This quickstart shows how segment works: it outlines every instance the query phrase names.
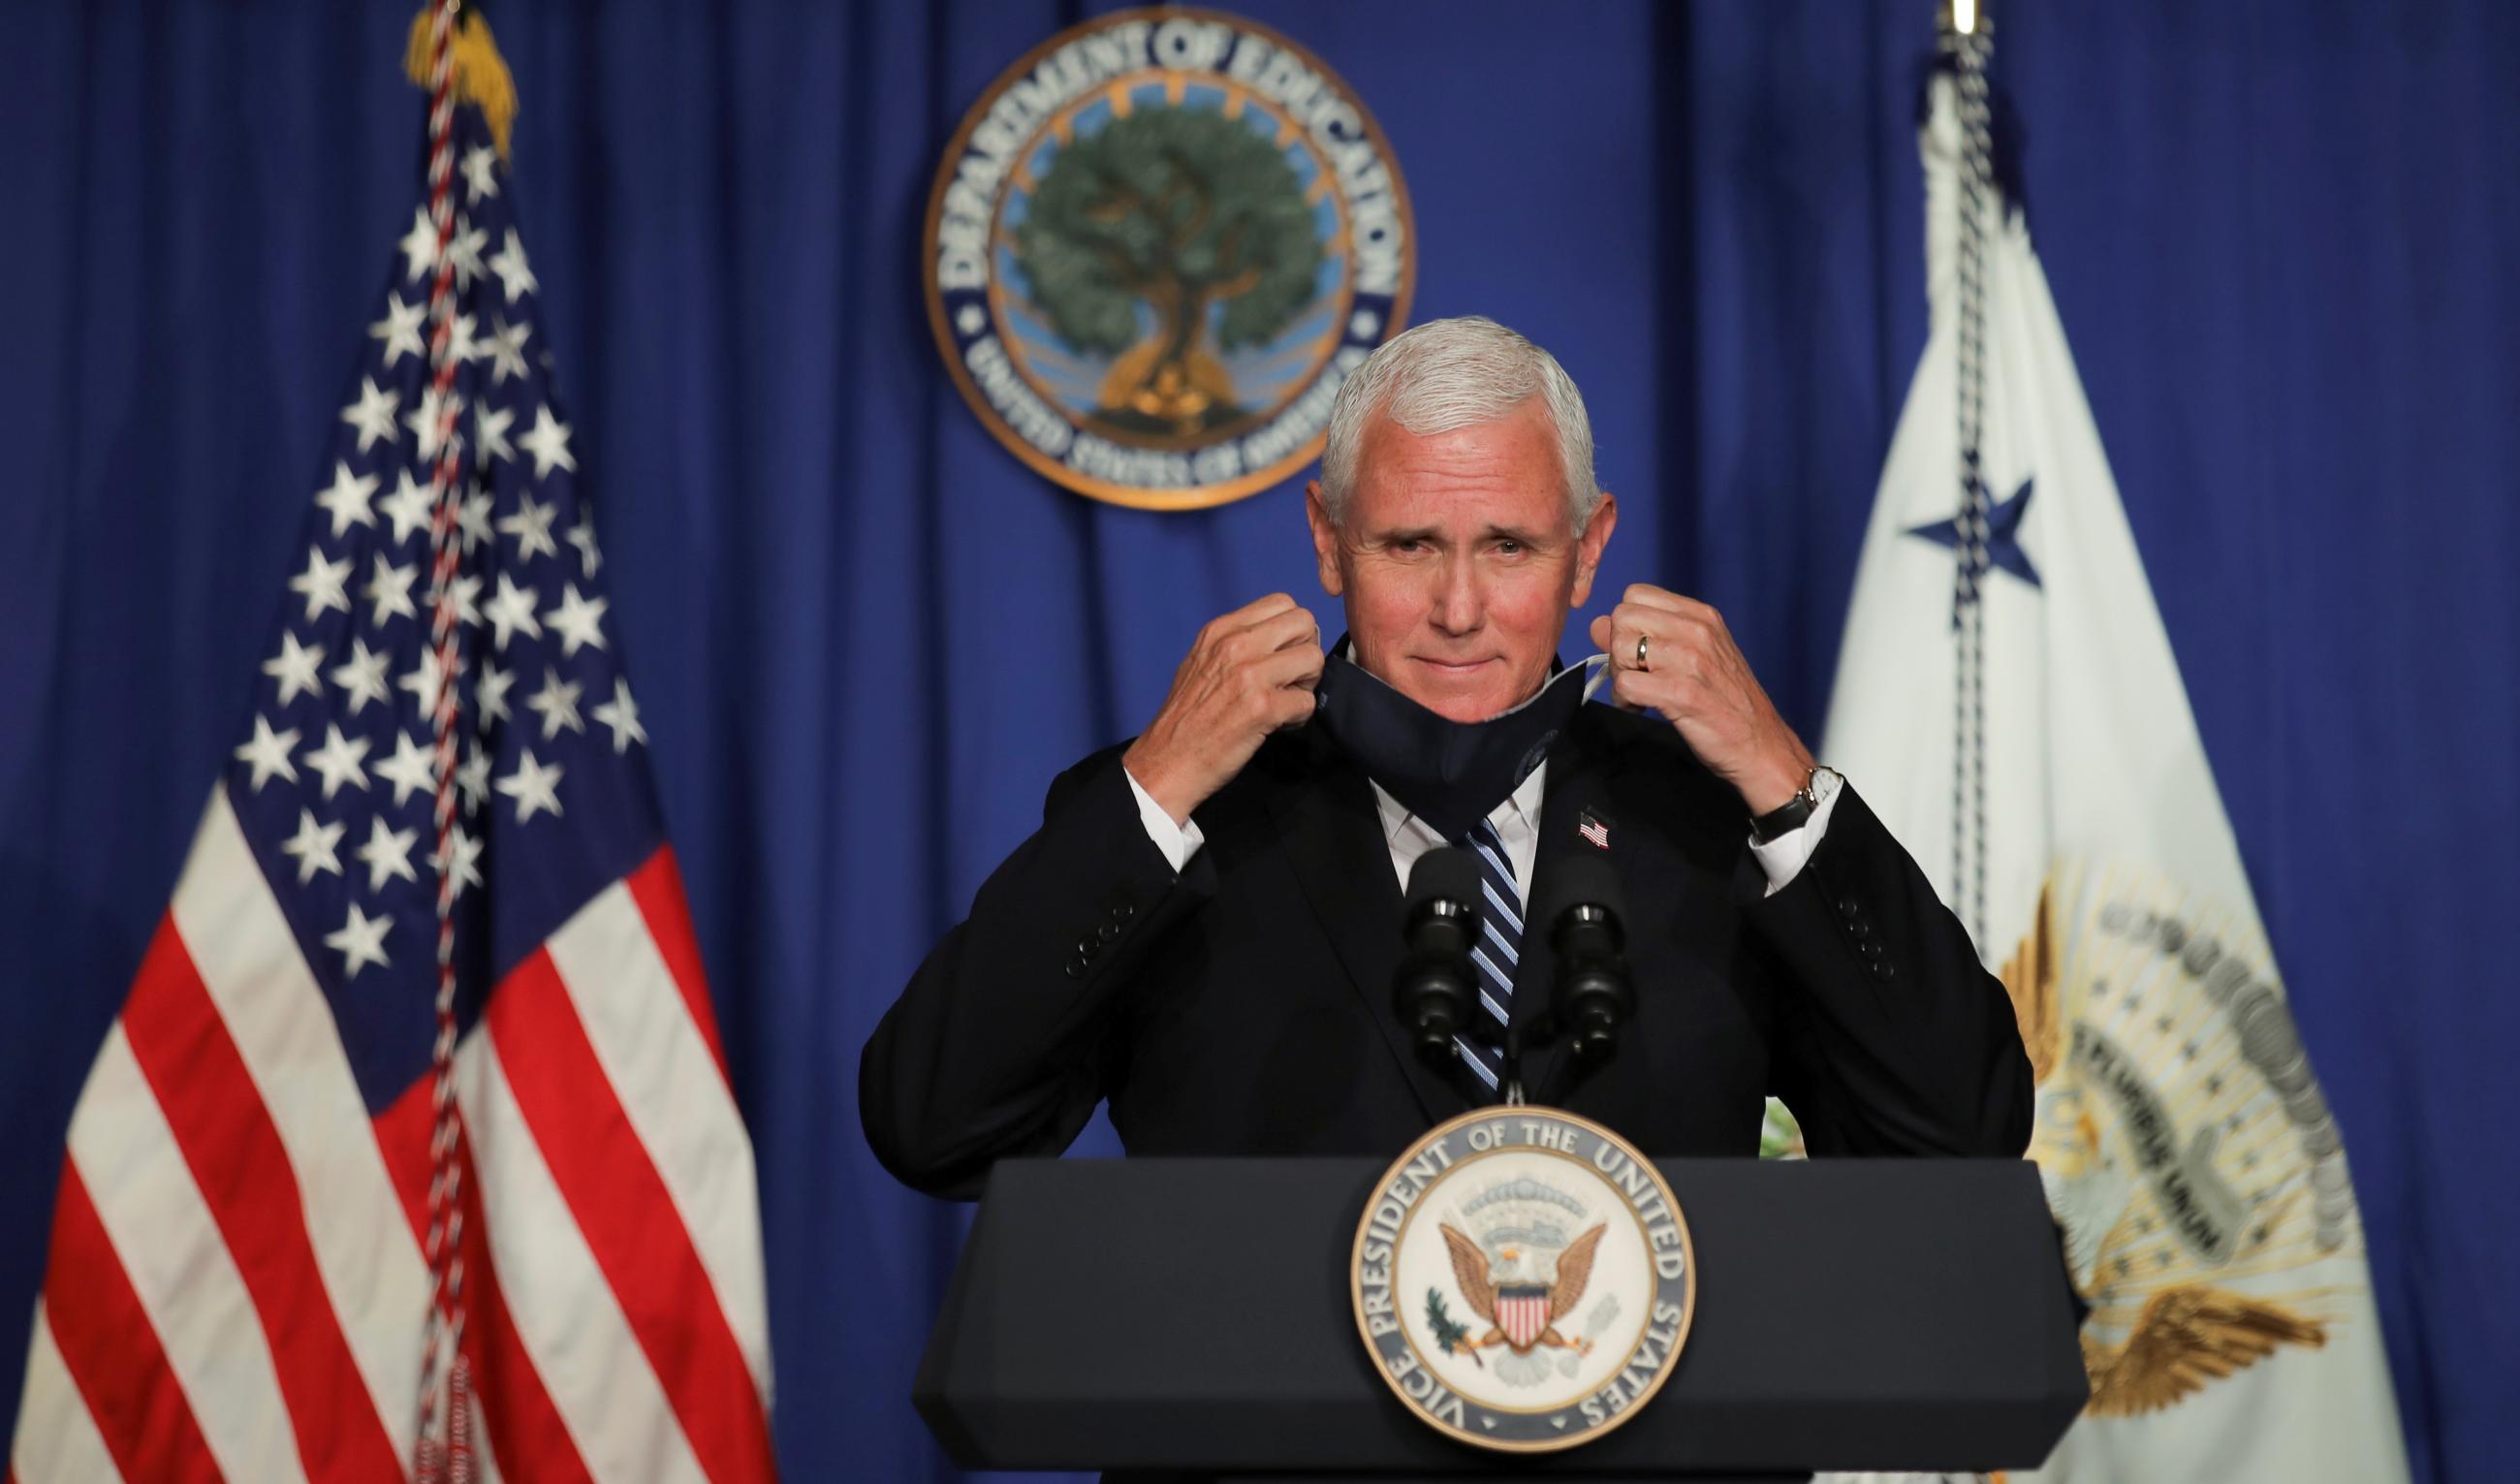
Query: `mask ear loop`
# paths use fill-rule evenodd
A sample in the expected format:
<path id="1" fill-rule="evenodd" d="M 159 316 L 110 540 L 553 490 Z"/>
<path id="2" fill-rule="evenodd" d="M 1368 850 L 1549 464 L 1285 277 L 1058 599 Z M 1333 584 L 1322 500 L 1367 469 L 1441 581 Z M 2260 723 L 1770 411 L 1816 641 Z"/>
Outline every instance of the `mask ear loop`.
<path id="1" fill-rule="evenodd" d="M 1605 653 L 1598 653 L 1581 661 L 1581 667 L 1591 671 L 1596 665 L 1599 667 L 1597 673 L 1590 674 L 1584 684 L 1583 699 L 1589 702 L 1611 677 L 1610 656 Z"/>

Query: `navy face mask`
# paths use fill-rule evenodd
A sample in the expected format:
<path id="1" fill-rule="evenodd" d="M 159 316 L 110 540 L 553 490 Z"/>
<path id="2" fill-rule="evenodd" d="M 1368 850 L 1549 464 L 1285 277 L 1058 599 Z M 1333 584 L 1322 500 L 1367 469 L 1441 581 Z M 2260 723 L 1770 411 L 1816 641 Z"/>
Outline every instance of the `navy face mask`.
<path id="1" fill-rule="evenodd" d="M 1450 720 L 1416 701 L 1348 659 L 1345 639 L 1331 651 L 1317 688 L 1316 723 L 1387 792 L 1448 839 L 1458 838 L 1506 799 L 1531 774 L 1594 689 L 1585 678 L 1605 655 L 1558 671 L 1532 698 L 1498 716 L 1474 724 Z"/>

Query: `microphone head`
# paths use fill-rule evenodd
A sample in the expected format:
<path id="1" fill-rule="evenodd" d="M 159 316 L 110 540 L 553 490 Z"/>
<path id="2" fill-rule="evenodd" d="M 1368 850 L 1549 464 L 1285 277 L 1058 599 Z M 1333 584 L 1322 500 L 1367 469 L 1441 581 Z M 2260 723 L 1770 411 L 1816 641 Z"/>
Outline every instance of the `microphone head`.
<path id="1" fill-rule="evenodd" d="M 1405 900 L 1405 917 L 1414 922 L 1428 904 L 1439 901 L 1450 902 L 1475 917 L 1481 900 L 1481 871 L 1476 857 L 1466 848 L 1447 846 L 1431 849 L 1419 857 L 1413 868 Z"/>
<path id="2" fill-rule="evenodd" d="M 1533 921 L 1554 925 L 1570 908 L 1589 906 L 1602 909 L 1613 922 L 1624 922 L 1625 911 L 1624 896 L 1619 877 L 1605 853 L 1588 849 L 1566 852 L 1550 863 L 1550 869 L 1540 872 L 1541 898 Z"/>

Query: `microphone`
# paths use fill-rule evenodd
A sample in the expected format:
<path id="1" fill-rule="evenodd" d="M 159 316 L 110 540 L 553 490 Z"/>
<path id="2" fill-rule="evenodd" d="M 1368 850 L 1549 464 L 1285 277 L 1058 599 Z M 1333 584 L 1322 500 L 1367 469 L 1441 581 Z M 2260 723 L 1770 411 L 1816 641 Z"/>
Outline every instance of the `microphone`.
<path id="1" fill-rule="evenodd" d="M 1455 1057 L 1454 1037 L 1469 1024 L 1478 981 L 1469 956 L 1479 929 L 1480 867 L 1468 849 L 1441 846 L 1420 856 L 1413 869 L 1404 905 L 1404 935 L 1409 949 L 1393 980 L 1393 1005 L 1422 1059 L 1446 1067 Z"/>
<path id="2" fill-rule="evenodd" d="M 1605 856 L 1590 851 L 1569 853 L 1557 859 L 1546 878 L 1549 890 L 1536 921 L 1547 922 L 1555 963 L 1551 1005 L 1552 1021 L 1568 1039 L 1578 1059 L 1604 1058 L 1613 1051 L 1618 1030 L 1635 1012 L 1636 997 L 1624 951 L 1624 900 L 1618 877 Z"/>

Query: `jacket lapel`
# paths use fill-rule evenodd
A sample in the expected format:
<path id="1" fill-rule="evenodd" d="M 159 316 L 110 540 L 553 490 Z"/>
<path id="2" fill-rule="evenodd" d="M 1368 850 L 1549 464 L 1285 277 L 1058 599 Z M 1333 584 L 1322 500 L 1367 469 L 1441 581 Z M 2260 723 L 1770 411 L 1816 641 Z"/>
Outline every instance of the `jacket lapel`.
<path id="1" fill-rule="evenodd" d="M 1309 775 L 1271 792 L 1271 810 L 1304 896 L 1346 970 L 1350 983 L 1430 1123 L 1458 1109 L 1462 1098 L 1418 1057 L 1390 1001 L 1391 984 L 1403 952 L 1402 899 L 1366 775 L 1327 746 L 1315 728 L 1304 740 Z"/>

